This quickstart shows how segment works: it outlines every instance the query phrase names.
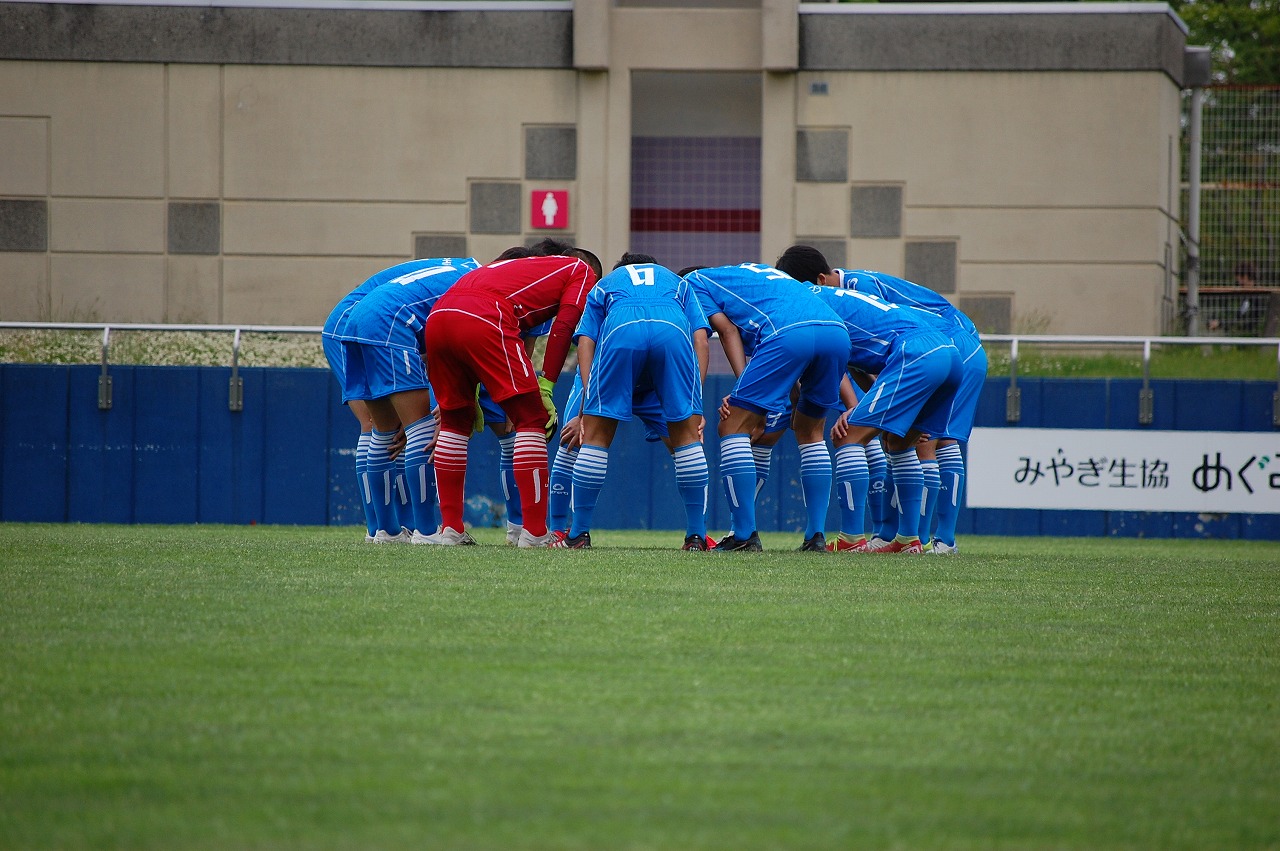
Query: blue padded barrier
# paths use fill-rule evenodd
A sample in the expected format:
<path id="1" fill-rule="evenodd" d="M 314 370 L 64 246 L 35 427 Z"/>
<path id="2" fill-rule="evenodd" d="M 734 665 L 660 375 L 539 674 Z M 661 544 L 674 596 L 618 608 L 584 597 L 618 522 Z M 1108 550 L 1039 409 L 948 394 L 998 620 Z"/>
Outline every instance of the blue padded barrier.
<path id="1" fill-rule="evenodd" d="M 243 411 L 229 410 L 229 368 L 111 366 L 112 406 L 98 409 L 98 366 L 0 365 L 0 519 L 8 521 L 159 523 L 266 523 L 360 525 L 363 521 L 353 464 L 358 425 L 341 404 L 336 382 L 326 370 L 246 368 L 238 371 L 243 383 Z M 1148 426 L 1138 423 L 1140 379 L 1021 379 L 1022 407 L 1018 424 L 1006 423 L 1006 378 L 989 379 L 979 404 L 978 425 L 989 427 L 1135 428 L 1270 431 L 1273 383 L 1153 380 L 1154 422 Z M 958 526 L 960 534 L 1280 538 L 1280 515 L 1252 515 L 963 509 Z M 665 446 L 643 442 L 639 421 L 620 426 L 597 514 L 599 528 L 682 529 L 684 513 Z M 798 453 L 793 435 L 785 435 L 775 448 L 770 479 L 757 502 L 760 528 L 799 533 L 806 517 L 798 483 Z M 471 442 L 466 521 L 476 525 L 499 525 L 504 518 L 496 441 L 488 431 Z M 710 473 L 709 529 L 723 533 L 731 519 L 719 477 L 715 409 L 733 384 L 730 376 L 716 375 L 707 380 L 703 411 L 708 417 L 706 444 Z M 833 501 L 827 528 L 837 528 L 838 511 Z M 569 381 L 556 388 L 562 406 Z"/>

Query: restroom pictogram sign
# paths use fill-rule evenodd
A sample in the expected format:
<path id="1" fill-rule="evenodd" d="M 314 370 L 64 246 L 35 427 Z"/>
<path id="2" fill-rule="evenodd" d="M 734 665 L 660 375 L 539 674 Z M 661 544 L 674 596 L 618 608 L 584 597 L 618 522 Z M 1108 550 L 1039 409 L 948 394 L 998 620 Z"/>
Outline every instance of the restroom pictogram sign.
<path id="1" fill-rule="evenodd" d="M 563 229 L 569 226 L 569 194 L 567 190 L 533 190 L 531 197 L 531 227 L 538 229 Z"/>

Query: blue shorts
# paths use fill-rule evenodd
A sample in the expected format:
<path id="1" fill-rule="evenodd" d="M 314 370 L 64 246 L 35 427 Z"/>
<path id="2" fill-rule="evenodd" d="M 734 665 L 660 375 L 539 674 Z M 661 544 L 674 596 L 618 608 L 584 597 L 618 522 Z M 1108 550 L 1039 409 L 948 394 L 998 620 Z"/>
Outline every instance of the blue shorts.
<path id="1" fill-rule="evenodd" d="M 962 380 L 962 367 L 958 351 L 948 336 L 941 333 L 929 332 L 904 338 L 890 355 L 885 367 L 848 417 L 848 424 L 874 427 L 903 438 L 913 427 L 936 438 L 948 432 L 953 401 Z"/>
<path id="2" fill-rule="evenodd" d="M 343 343 L 340 339 L 325 332 L 322 336 L 322 348 L 330 369 L 337 379 L 340 387 L 344 385 L 346 368 L 346 356 Z"/>
<path id="3" fill-rule="evenodd" d="M 583 413 L 621 421 L 630 421 L 638 405 L 651 408 L 655 399 L 663 423 L 680 422 L 702 411 L 702 389 L 698 367 L 686 320 L 673 300 L 671 310 L 655 310 L 652 305 L 633 307 L 622 301 L 606 319 L 591 367 L 589 385 Z"/>
<path id="4" fill-rule="evenodd" d="M 386 397 L 394 393 L 422 389 L 430 390 L 424 363 L 417 351 L 386 346 L 380 346 L 347 341 L 343 343 L 345 359 L 342 399 L 344 403 L 354 400 L 364 401 Z"/>
<path id="5" fill-rule="evenodd" d="M 789 412 L 791 405 L 791 392 L 796 383 L 800 383 L 800 395 L 795 407 L 804 415 L 821 418 L 828 410 L 840 409 L 839 388 L 849 356 L 850 340 L 844 325 L 809 324 L 791 327 L 759 343 L 730 394 L 730 404 L 762 414 Z"/>
<path id="6" fill-rule="evenodd" d="M 502 425 L 508 418 L 506 412 L 491 397 L 482 384 L 479 389 L 479 394 L 477 400 L 484 418 L 484 426 L 490 426 Z"/>
<path id="7" fill-rule="evenodd" d="M 638 393 L 633 396 L 632 413 L 634 417 L 640 419 L 644 426 L 644 439 L 649 442 L 659 442 L 666 438 L 669 434 L 661 403 L 654 391 L 650 390 L 642 394 Z M 582 383 L 578 373 L 562 414 L 562 419 L 567 420 L 579 415 L 582 401 Z"/>
<path id="8" fill-rule="evenodd" d="M 988 358 L 977 336 L 966 332 L 954 333 L 951 338 L 958 350 L 962 365 L 962 375 L 959 389 L 954 397 L 948 427 L 944 432 L 934 436 L 968 442 L 976 416 L 978 402 L 986 380 L 988 369 Z"/>

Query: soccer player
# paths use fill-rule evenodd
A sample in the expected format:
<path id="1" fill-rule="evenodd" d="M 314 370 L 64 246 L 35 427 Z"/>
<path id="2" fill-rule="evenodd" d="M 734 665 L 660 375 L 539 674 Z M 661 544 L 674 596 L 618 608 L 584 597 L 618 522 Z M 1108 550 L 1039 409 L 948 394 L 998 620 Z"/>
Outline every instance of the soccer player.
<path id="1" fill-rule="evenodd" d="M 647 255 L 627 253 L 591 291 L 576 333 L 580 374 L 582 378 L 581 439 L 572 473 L 573 518 L 569 536 L 551 543 L 553 547 L 574 549 L 589 548 L 592 518 L 607 471 L 609 450 L 620 421 L 628 421 L 650 395 L 656 398 L 674 461 L 677 485 L 686 509 L 686 535 L 683 550 L 707 550 L 705 512 L 709 471 L 700 437 L 703 383 L 709 358 L 708 323 L 689 284 Z"/>
<path id="2" fill-rule="evenodd" d="M 877 377 L 861 398 L 840 416 L 831 430 L 836 447 L 836 484 L 841 506 L 840 536 L 831 549 L 869 552 L 865 535 L 865 513 L 869 476 L 865 445 L 882 434 L 897 488 L 899 508 L 898 530 L 893 542 L 875 552 L 919 554 L 924 552 L 919 535 L 925 483 L 916 445 L 922 434 L 947 434 L 955 396 L 961 385 L 962 368 L 959 354 L 949 335 L 950 323 L 927 311 L 895 305 L 859 291 L 815 286 L 813 292 L 843 319 L 850 343 L 848 367 Z M 852 384 L 845 384 L 846 403 L 853 397 Z"/>
<path id="3" fill-rule="evenodd" d="M 329 340 L 341 343 L 341 354 L 330 356 L 341 361 L 343 399 L 358 415 L 366 411 L 371 425 L 360 488 L 375 517 L 374 542 L 413 542 L 435 527 L 435 499 L 427 446 L 435 435 L 434 405 L 421 352 L 421 332 L 433 304 L 462 275 L 478 266 L 474 259 L 419 259 L 395 266 L 366 282 L 370 287 L 335 324 Z M 405 444 L 402 454 L 414 528 L 402 527 L 396 511 L 394 443 L 403 426 Z"/>
<path id="4" fill-rule="evenodd" d="M 826 411 L 840 405 L 840 384 L 848 358 L 849 338 L 839 317 L 805 285 L 769 265 L 745 264 L 692 270 L 685 276 L 694 289 L 711 326 L 716 330 L 737 380 L 723 406 L 719 425 L 721 474 L 731 510 L 733 531 L 714 548 L 719 552 L 762 550 L 755 515 L 756 466 L 751 447 L 752 434 L 762 428 L 767 415 L 786 411 L 793 388 L 800 383 L 792 421 L 800 451 L 800 478 L 807 516 L 802 551 L 826 552 L 824 529 L 832 482 L 831 456 L 825 440 Z"/>
<path id="5" fill-rule="evenodd" d="M 950 323 L 950 336 L 960 355 L 963 368 L 962 384 L 954 399 L 948 434 L 936 436 L 936 448 L 926 443 L 920 456 L 927 462 L 935 456 L 940 489 L 937 505 L 937 530 L 930 552 L 940 555 L 957 553 L 955 533 L 966 475 L 965 461 L 959 444 L 967 442 L 972 431 L 978 400 L 987 375 L 988 360 L 975 324 L 943 296 L 928 288 L 894 276 L 868 270 L 832 269 L 821 252 L 810 246 L 793 244 L 779 259 L 777 266 L 802 281 L 820 285 L 851 289 L 878 297 L 886 302 L 922 309 L 938 315 Z"/>
<path id="6" fill-rule="evenodd" d="M 601 273 L 599 261 L 590 251 L 574 247 L 568 256 L 527 257 L 494 262 L 465 275 L 435 306 L 428 319 L 425 337 L 428 370 L 440 407 L 441 423 L 434 454 L 442 525 L 427 543 L 456 546 L 469 538 L 462 525 L 468 441 L 473 427 L 476 385 L 482 383 L 510 420 L 515 430 L 513 467 L 521 502 L 523 526 L 518 547 L 545 547 L 551 538 L 546 526 L 548 467 L 547 439 L 554 429 L 556 413 L 551 396 L 568 352 L 572 334 L 589 292 Z M 533 328 L 553 317 L 541 374 L 537 376 L 520 332 Z"/>

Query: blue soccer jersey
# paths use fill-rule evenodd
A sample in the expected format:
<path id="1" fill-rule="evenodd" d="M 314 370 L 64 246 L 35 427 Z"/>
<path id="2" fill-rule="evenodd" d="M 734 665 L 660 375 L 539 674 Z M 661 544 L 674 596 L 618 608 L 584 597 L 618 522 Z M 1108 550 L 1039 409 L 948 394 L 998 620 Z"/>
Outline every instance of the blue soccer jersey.
<path id="1" fill-rule="evenodd" d="M 853 290 L 877 297 L 886 302 L 923 309 L 955 323 L 967 332 L 976 336 L 978 332 L 971 319 L 940 294 L 924 286 L 880 272 L 869 270 L 854 270 L 834 269 L 840 280 L 839 288 Z"/>
<path id="2" fill-rule="evenodd" d="M 851 345 L 849 365 L 877 377 L 847 418 L 850 424 L 871 426 L 903 437 L 914 427 L 935 437 L 948 436 L 953 429 L 954 403 L 960 384 L 963 368 L 952 338 L 954 323 L 926 310 L 888 303 L 873 295 L 849 289 L 814 287 L 814 291 L 844 319 Z"/>
<path id="3" fill-rule="evenodd" d="M 837 270 L 841 288 L 869 294 L 900 305 L 916 307 L 936 314 L 952 324 L 951 338 L 959 353 L 963 370 L 962 387 L 956 395 L 949 433 L 942 436 L 967 441 L 971 432 L 981 391 L 985 384 L 988 362 L 977 328 L 968 316 L 956 308 L 943 296 L 926 287 L 884 273 L 867 270 Z"/>
<path id="4" fill-rule="evenodd" d="M 806 325 L 841 325 L 839 318 L 813 295 L 810 287 L 769 266 L 748 263 L 739 265 L 701 269 L 690 273 L 685 278 L 694 288 L 704 313 L 708 317 L 721 312 L 739 329 L 746 355 L 751 356 L 759 344 L 787 328 Z"/>
<path id="5" fill-rule="evenodd" d="M 748 360 L 729 397 L 732 405 L 764 415 L 789 410 L 792 388 L 800 382 L 800 393 L 797 409 L 806 416 L 817 417 L 839 404 L 839 384 L 847 357 L 848 341 L 843 322 L 810 288 L 777 269 L 764 265 L 751 263 L 695 270 L 687 275 L 709 320 L 721 314 L 737 328 Z"/>
<path id="6" fill-rule="evenodd" d="M 678 422 L 702 411 L 701 384 L 692 336 L 697 329 L 711 330 L 688 283 L 665 268 L 655 264 L 633 264 L 616 269 L 599 281 L 589 294 L 574 338 L 587 338 L 596 342 L 583 412 L 613 419 L 630 420 L 638 401 L 651 389 L 661 402 L 665 421 Z"/>
<path id="7" fill-rule="evenodd" d="M 479 266 L 473 259 L 447 259 L 418 260 L 392 267 L 384 284 L 375 286 L 351 308 L 335 335 L 346 342 L 420 351 L 421 337 L 427 316 L 435 303 L 462 275 Z"/>
<path id="8" fill-rule="evenodd" d="M 322 335 L 322 347 L 331 369 L 341 382 L 345 371 L 345 356 L 342 344 L 342 336 L 349 314 L 364 297 L 377 288 L 421 269 L 439 266 L 455 266 L 468 269 L 477 268 L 478 264 L 473 258 L 434 258 L 430 259 L 419 259 L 396 265 L 380 271 L 367 279 L 341 299 L 330 312 L 323 326 Z"/>

